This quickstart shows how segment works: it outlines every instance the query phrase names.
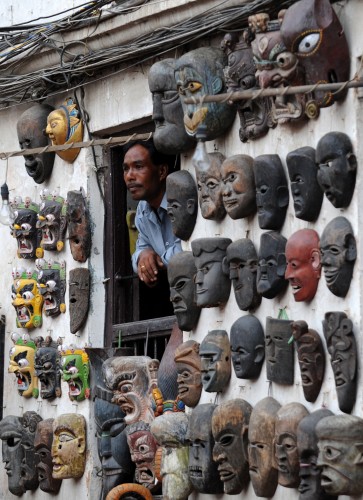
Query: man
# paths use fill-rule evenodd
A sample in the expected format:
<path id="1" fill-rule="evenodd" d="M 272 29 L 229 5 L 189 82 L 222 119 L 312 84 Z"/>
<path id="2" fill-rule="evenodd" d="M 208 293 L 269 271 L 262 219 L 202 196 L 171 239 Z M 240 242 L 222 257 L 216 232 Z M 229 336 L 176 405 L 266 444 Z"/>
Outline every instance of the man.
<path id="1" fill-rule="evenodd" d="M 123 164 L 124 178 L 127 187 L 133 199 L 139 201 L 135 221 L 139 234 L 132 260 L 133 269 L 138 275 L 141 281 L 150 286 L 156 285 L 160 276 L 159 271 L 165 269 L 171 256 L 181 251 L 181 241 L 173 234 L 171 222 L 167 215 L 167 202 L 165 194 L 168 169 L 167 157 L 156 150 L 153 141 L 136 141 L 128 143 L 124 148 L 125 155 Z"/>

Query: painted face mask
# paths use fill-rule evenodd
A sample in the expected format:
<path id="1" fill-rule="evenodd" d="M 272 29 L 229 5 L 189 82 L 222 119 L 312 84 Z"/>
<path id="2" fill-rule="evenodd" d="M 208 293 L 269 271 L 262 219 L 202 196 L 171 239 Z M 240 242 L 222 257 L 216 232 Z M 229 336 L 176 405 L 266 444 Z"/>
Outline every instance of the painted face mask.
<path id="1" fill-rule="evenodd" d="M 38 276 L 36 272 L 30 269 L 25 272 L 18 268 L 13 270 L 13 275 L 14 281 L 12 287 L 12 304 L 16 311 L 16 323 L 18 328 L 25 328 L 30 329 L 42 326 L 42 309 L 44 300 L 37 285 L 37 280 Z"/>
<path id="2" fill-rule="evenodd" d="M 58 262 L 54 262 L 51 260 L 46 261 L 42 259 L 36 259 L 36 266 L 38 270 L 38 288 L 43 298 L 43 309 L 46 316 L 54 317 L 66 311 L 65 299 L 66 287 L 66 265 L 65 261 Z"/>
<path id="3" fill-rule="evenodd" d="M 89 212 L 87 207 L 85 195 L 82 189 L 78 191 L 69 191 L 67 194 L 67 214 L 68 236 L 73 259 L 82 263 L 86 262 L 90 254 L 91 246 L 91 238 L 90 219 Z"/>
<path id="4" fill-rule="evenodd" d="M 173 232 L 176 236 L 185 241 L 189 239 L 194 229 L 197 216 L 197 197 L 197 189 L 193 178 L 188 171 L 183 170 L 169 174 L 166 179 L 167 212 L 171 221 Z"/>
<path id="5" fill-rule="evenodd" d="M 43 399 L 51 399 L 55 397 L 61 397 L 61 358 L 58 349 L 58 344 L 52 340 L 52 338 L 48 336 L 45 340 L 41 337 L 36 337 L 35 342 L 37 347 L 35 355 L 35 372 L 40 382 L 40 394 Z"/>
<path id="6" fill-rule="evenodd" d="M 38 423 L 34 440 L 34 445 L 35 455 L 37 462 L 37 467 L 39 483 L 40 490 L 50 493 L 58 493 L 62 483 L 61 479 L 54 479 L 52 476 L 52 471 L 53 467 L 51 453 L 51 449 L 53 438 L 53 418 L 42 421 Z"/>
<path id="7" fill-rule="evenodd" d="M 273 298 L 284 291 L 288 285 L 288 281 L 284 277 L 286 266 L 286 262 L 285 249 L 287 241 L 281 234 L 276 231 L 272 231 L 261 234 L 258 260 L 257 277 L 257 292 L 266 298 Z"/>
<path id="8" fill-rule="evenodd" d="M 198 404 L 202 390 L 201 375 L 201 362 L 199 354 L 199 343 L 193 340 L 188 340 L 176 348 L 174 360 L 176 365 L 178 375 L 177 379 L 178 387 L 178 397 L 188 406 L 193 408 Z"/>
<path id="9" fill-rule="evenodd" d="M 17 388 L 19 395 L 28 398 L 33 397 L 37 398 L 39 393 L 38 386 L 38 379 L 36 375 L 34 361 L 36 346 L 34 342 L 30 340 L 29 334 L 25 334 L 20 338 L 19 334 L 13 333 L 11 337 L 15 345 L 11 348 L 9 353 L 10 361 L 8 369 L 8 373 L 14 373 L 17 380 Z"/>
<path id="10" fill-rule="evenodd" d="M 86 352 L 82 349 L 64 345 L 60 349 L 62 357 L 62 377 L 64 381 L 68 383 L 69 390 L 68 394 L 71 401 L 82 401 L 86 398 L 90 398 L 89 375 L 89 361 Z"/>
<path id="11" fill-rule="evenodd" d="M 41 190 L 41 203 L 36 226 L 41 232 L 40 248 L 37 248 L 36 254 L 38 258 L 42 258 L 44 255 L 44 250 L 53 251 L 60 251 L 63 249 L 66 230 L 66 207 L 64 198 L 60 196 L 55 192 L 49 195 L 48 190 Z"/>
<path id="12" fill-rule="evenodd" d="M 12 236 L 16 238 L 18 247 L 17 254 L 18 258 L 33 259 L 36 257 L 36 250 L 39 245 L 40 239 L 40 232 L 36 227 L 37 215 L 39 211 L 39 206 L 35 203 L 33 203 L 29 197 L 25 198 L 24 203 L 19 196 L 10 203 L 14 211 L 14 221 L 10 228 Z"/>
<path id="13" fill-rule="evenodd" d="M 292 385 L 294 382 L 294 354 L 293 345 L 289 341 L 291 338 L 292 332 L 291 321 L 282 319 L 278 319 L 267 317 L 266 320 L 265 343 L 266 369 L 267 379 L 274 382 L 286 385 Z"/>
<path id="14" fill-rule="evenodd" d="M 225 217 L 226 211 L 223 204 L 222 189 L 221 166 L 225 158 L 222 154 L 217 152 L 211 153 L 207 153 L 205 149 L 205 142 L 199 141 L 192 159 L 195 168 L 198 190 L 198 196 L 202 217 L 206 219 L 220 221 Z"/>
<path id="15" fill-rule="evenodd" d="M 75 334 L 83 327 L 87 319 L 89 306 L 90 292 L 90 271 L 86 268 L 76 268 L 69 271 L 69 303 L 70 329 L 71 333 Z"/>
<path id="16" fill-rule="evenodd" d="M 260 322 L 255 316 L 247 315 L 236 320 L 232 325 L 230 333 L 230 338 L 232 361 L 236 377 L 243 379 L 255 379 L 259 377 L 265 354 L 265 342 L 263 329 Z"/>
<path id="17" fill-rule="evenodd" d="M 213 330 L 208 333 L 200 344 L 199 353 L 201 360 L 201 372 L 202 384 L 205 391 L 210 392 L 221 392 L 226 388 L 231 376 L 231 351 L 227 332 L 223 330 Z"/>

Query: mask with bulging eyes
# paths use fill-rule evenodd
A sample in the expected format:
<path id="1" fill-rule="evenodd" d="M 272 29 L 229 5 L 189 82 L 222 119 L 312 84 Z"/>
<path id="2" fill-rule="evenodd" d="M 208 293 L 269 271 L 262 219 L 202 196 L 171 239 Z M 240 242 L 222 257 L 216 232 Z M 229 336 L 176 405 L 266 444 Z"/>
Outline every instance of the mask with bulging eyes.
<path id="1" fill-rule="evenodd" d="M 14 345 L 10 350 L 9 356 L 10 360 L 8 370 L 9 373 L 14 373 L 17 381 L 17 388 L 19 395 L 28 398 L 33 397 L 37 398 L 39 393 L 38 386 L 38 379 L 35 370 L 35 353 L 36 347 L 35 343 L 26 337 L 24 338 L 17 338 L 17 335 L 13 334 Z"/>
<path id="2" fill-rule="evenodd" d="M 66 310 L 65 300 L 66 286 L 66 265 L 65 261 L 60 262 L 54 262 L 50 260 L 46 262 L 42 259 L 36 259 L 36 265 L 39 270 L 38 277 L 38 287 L 44 299 L 44 311 L 47 316 L 53 317 L 65 312 Z"/>
<path id="3" fill-rule="evenodd" d="M 21 272 L 17 275 L 20 277 L 15 277 L 12 287 L 12 304 L 16 311 L 16 323 L 18 328 L 25 328 L 30 329 L 42 326 L 42 308 L 44 300 L 37 283 L 38 274 L 30 270 L 27 272 Z"/>
<path id="4" fill-rule="evenodd" d="M 45 250 L 50 251 L 60 251 L 63 249 L 66 230 L 66 206 L 64 198 L 59 195 L 55 192 L 49 195 L 47 190 L 43 190 L 41 193 L 41 199 L 42 201 L 38 215 L 38 220 L 36 226 L 41 232 L 41 237 L 40 246 L 37 250 L 37 257 L 42 258 Z"/>
<path id="5" fill-rule="evenodd" d="M 35 259 L 36 255 L 36 251 L 40 242 L 40 236 L 41 234 L 39 230 L 36 226 L 37 220 L 37 216 L 39 212 L 39 206 L 31 201 L 31 199 L 27 197 L 23 203 L 20 197 L 15 199 L 10 203 L 14 211 L 14 220 L 10 227 L 11 233 L 14 238 L 16 238 L 18 247 L 17 254 L 18 258 L 31 259 Z"/>

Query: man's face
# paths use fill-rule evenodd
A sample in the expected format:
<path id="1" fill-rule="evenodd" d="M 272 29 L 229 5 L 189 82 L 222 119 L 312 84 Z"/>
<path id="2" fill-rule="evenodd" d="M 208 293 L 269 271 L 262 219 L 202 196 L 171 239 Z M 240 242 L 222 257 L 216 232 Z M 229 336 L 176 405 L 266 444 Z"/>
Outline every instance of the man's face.
<path id="1" fill-rule="evenodd" d="M 155 472 L 155 454 L 158 446 L 156 441 L 149 430 L 140 430 L 128 434 L 127 438 L 131 455 L 131 460 L 136 464 L 135 479 L 138 484 L 140 484 L 149 489 L 153 489 L 156 483 Z"/>
<path id="2" fill-rule="evenodd" d="M 78 478 L 82 476 L 84 472 L 85 463 L 86 437 L 86 423 L 83 415 L 73 414 L 62 414 L 53 421 L 53 439 L 51 451 L 53 463 L 53 478 L 59 479 Z"/>

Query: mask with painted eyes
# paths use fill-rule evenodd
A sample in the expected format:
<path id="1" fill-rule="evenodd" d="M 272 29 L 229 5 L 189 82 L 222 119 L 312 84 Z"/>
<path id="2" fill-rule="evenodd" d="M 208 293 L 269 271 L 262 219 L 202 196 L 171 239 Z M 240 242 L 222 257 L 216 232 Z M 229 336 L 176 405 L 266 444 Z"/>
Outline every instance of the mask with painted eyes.
<path id="1" fill-rule="evenodd" d="M 90 397 L 89 374 L 89 362 L 88 357 L 85 351 L 80 349 L 67 349 L 67 348 L 61 351 L 62 357 L 62 378 L 68 384 L 69 390 L 68 394 L 71 401 L 80 401 Z"/>
<path id="2" fill-rule="evenodd" d="M 84 193 L 82 189 L 78 191 L 69 191 L 67 194 L 67 215 L 68 237 L 71 251 L 73 259 L 82 263 L 86 262 L 90 254 L 91 246 L 91 238 L 90 217 Z"/>
<path id="3" fill-rule="evenodd" d="M 16 323 L 18 328 L 25 328 L 30 329 L 42 326 L 42 309 L 44 300 L 37 284 L 38 274 L 30 270 L 27 272 L 20 272 L 14 280 L 12 287 L 12 304 L 16 311 Z"/>
<path id="4" fill-rule="evenodd" d="M 44 341 L 43 337 L 37 337 L 35 340 L 37 347 L 35 355 L 35 371 L 40 383 L 40 394 L 43 399 L 51 399 L 55 397 L 61 397 L 61 358 L 58 349 L 58 344 L 52 341 L 52 337 L 47 337 Z"/>
<path id="5" fill-rule="evenodd" d="M 66 265 L 65 261 L 60 262 L 54 262 L 50 260 L 46 262 L 42 259 L 36 259 L 36 265 L 39 271 L 38 276 L 38 287 L 43 298 L 44 302 L 43 308 L 46 316 L 54 317 L 66 311 L 65 299 L 66 287 Z"/>
<path id="6" fill-rule="evenodd" d="M 18 258 L 31 259 L 35 259 L 36 255 L 36 251 L 40 242 L 41 232 L 36 228 L 37 221 L 37 217 L 39 210 L 39 206 L 31 201 L 30 198 L 26 198 L 24 202 L 20 198 L 16 198 L 11 204 L 14 211 L 14 220 L 10 227 L 11 233 L 14 238 L 16 238 L 18 247 L 17 254 Z"/>
<path id="7" fill-rule="evenodd" d="M 41 232 L 41 236 L 40 247 L 38 248 L 36 253 L 38 258 L 42 258 L 44 254 L 44 250 L 51 251 L 60 251 L 63 249 L 66 230 L 66 206 L 64 198 L 54 193 L 49 195 L 47 190 L 43 190 L 41 193 L 41 203 L 36 226 Z"/>
<path id="8" fill-rule="evenodd" d="M 266 320 L 265 343 L 266 369 L 267 379 L 280 384 L 291 385 L 294 383 L 294 351 L 292 342 L 288 343 L 292 336 L 292 321 L 267 317 Z"/>
<path id="9" fill-rule="evenodd" d="M 171 222 L 173 233 L 179 238 L 185 241 L 189 239 L 194 229 L 196 221 L 198 209 L 197 200 L 198 199 L 197 190 L 194 180 L 190 173 L 185 170 L 170 173 L 166 179 L 167 212 Z"/>
<path id="10" fill-rule="evenodd" d="M 231 351 L 227 332 L 223 330 L 213 330 L 208 333 L 200 344 L 199 353 L 201 360 L 201 377 L 204 390 L 208 392 L 221 392 L 226 388 L 231 376 Z"/>
<path id="11" fill-rule="evenodd" d="M 263 329 L 258 319 L 254 316 L 250 315 L 246 315 L 235 321 L 232 325 L 230 334 L 230 338 L 232 361 L 235 373 L 237 378 L 246 379 L 256 379 L 260 374 L 265 354 L 264 335 Z"/>
<path id="12" fill-rule="evenodd" d="M 37 398 L 39 393 L 38 386 L 38 379 L 35 370 L 35 354 L 36 346 L 34 342 L 27 338 L 17 338 L 17 336 L 13 334 L 14 345 L 10 350 L 9 356 L 10 360 L 8 370 L 9 373 L 14 373 L 17 381 L 17 388 L 19 395 L 28 398 L 33 397 Z"/>
<path id="13" fill-rule="evenodd" d="M 59 479 L 54 479 L 52 476 L 52 471 L 53 467 L 51 453 L 51 449 L 53 438 L 53 418 L 42 421 L 38 423 L 34 440 L 34 444 L 35 456 L 37 460 L 37 467 L 39 483 L 39 486 L 42 491 L 57 494 L 63 482 Z"/>

